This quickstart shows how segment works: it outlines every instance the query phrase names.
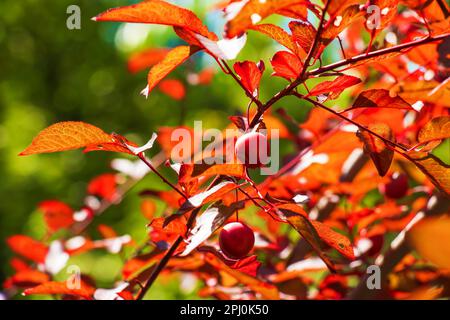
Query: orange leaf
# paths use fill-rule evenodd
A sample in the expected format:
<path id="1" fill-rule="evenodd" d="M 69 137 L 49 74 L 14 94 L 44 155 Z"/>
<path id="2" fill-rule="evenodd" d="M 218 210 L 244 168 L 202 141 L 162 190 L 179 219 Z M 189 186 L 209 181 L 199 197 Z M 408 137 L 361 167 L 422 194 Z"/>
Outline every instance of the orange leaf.
<path id="1" fill-rule="evenodd" d="M 262 75 L 265 69 L 264 63 L 261 61 L 257 64 L 253 62 L 249 61 L 245 61 L 243 62 L 236 62 L 234 65 L 234 69 L 236 73 L 240 78 L 243 85 L 248 92 L 250 94 L 255 97 L 258 96 L 258 91 Z"/>
<path id="2" fill-rule="evenodd" d="M 186 91 L 185 87 L 181 81 L 174 79 L 167 79 L 162 81 L 161 81 L 159 85 L 159 90 L 175 100 L 182 100 L 186 95 Z"/>
<path id="3" fill-rule="evenodd" d="M 305 52 L 305 53 L 309 53 L 314 40 L 316 34 L 316 30 L 309 22 L 299 21 L 292 21 L 289 23 L 289 27 L 292 33 L 292 37 L 296 42 Z"/>
<path id="4" fill-rule="evenodd" d="M 133 5 L 115 8 L 108 10 L 92 19 L 96 21 L 113 21 L 135 23 L 139 23 L 158 24 L 174 26 L 185 28 L 202 35 L 206 37 L 214 37 L 214 34 L 210 33 L 207 28 L 197 16 L 192 11 L 169 3 L 164 1 L 156 0 L 146 1 Z"/>
<path id="5" fill-rule="evenodd" d="M 408 233 L 407 239 L 414 249 L 424 258 L 430 261 L 439 267 L 450 270 L 450 246 L 448 245 L 450 242 L 450 219 L 447 215 L 443 217 L 436 217 L 424 219 L 416 224 Z"/>
<path id="6" fill-rule="evenodd" d="M 346 257 L 352 260 L 355 259 L 353 247 L 349 239 L 343 235 L 335 231 L 328 226 L 318 221 L 311 221 L 312 224 L 317 231 L 320 238 L 330 246 L 338 251 Z"/>
<path id="7" fill-rule="evenodd" d="M 97 228 L 99 232 L 104 239 L 112 238 L 116 238 L 117 236 L 117 234 L 113 228 L 109 226 L 104 224 L 100 224 Z"/>
<path id="8" fill-rule="evenodd" d="M 308 96 L 317 96 L 322 94 L 326 94 L 330 93 L 330 99 L 334 99 L 338 97 L 342 91 L 349 87 L 357 84 L 361 82 L 361 79 L 353 76 L 343 75 L 336 78 L 332 81 L 325 81 L 317 85 L 309 92 Z"/>
<path id="9" fill-rule="evenodd" d="M 94 288 L 81 281 L 81 287 L 78 289 L 71 289 L 67 282 L 60 282 L 50 281 L 52 282 L 47 282 L 32 288 L 24 290 L 24 295 L 37 294 L 58 294 L 67 295 L 78 296 L 85 299 L 91 300 L 95 291 Z"/>
<path id="10" fill-rule="evenodd" d="M 434 185 L 442 191 L 450 195 L 450 166 L 445 164 L 439 159 L 433 155 L 425 152 L 419 152 L 412 151 L 405 153 L 402 154 L 414 163 L 431 181 Z"/>
<path id="11" fill-rule="evenodd" d="M 128 60 L 128 70 L 132 73 L 136 73 L 140 71 L 150 67 L 161 61 L 166 55 L 170 50 L 166 48 L 152 48 L 144 51 L 133 54 Z"/>
<path id="12" fill-rule="evenodd" d="M 288 80 L 295 79 L 300 75 L 302 64 L 301 60 L 295 55 L 289 52 L 285 51 L 278 51 L 273 57 L 271 61 L 272 66 L 274 70 L 273 76 L 277 76 L 282 77 Z"/>
<path id="13" fill-rule="evenodd" d="M 69 227 L 74 222 L 73 217 L 73 211 L 71 207 L 64 203 L 60 201 L 56 200 L 47 200 L 49 201 L 44 201 L 39 204 L 39 208 L 44 214 L 44 218 L 48 227 L 52 231 L 56 231 L 60 229 Z"/>
<path id="14" fill-rule="evenodd" d="M 42 263 L 44 262 L 48 252 L 48 248 L 43 244 L 27 236 L 23 235 L 15 235 L 8 238 L 7 241 L 8 246 L 16 253 L 28 259 L 38 263 Z"/>
<path id="15" fill-rule="evenodd" d="M 255 292 L 260 293 L 263 299 L 274 300 L 278 300 L 280 294 L 277 288 L 273 285 L 236 269 L 232 269 L 219 259 L 218 259 L 216 255 L 209 253 L 205 254 L 205 260 L 211 265 L 217 269 L 221 270 L 225 272 L 237 280 L 242 284 L 248 287 Z"/>
<path id="16" fill-rule="evenodd" d="M 271 24 L 259 24 L 250 27 L 250 29 L 261 33 L 266 35 L 270 37 L 294 53 L 298 55 L 299 54 L 297 46 L 292 38 L 290 34 L 289 34 L 282 28 L 278 26 Z"/>
<path id="17" fill-rule="evenodd" d="M 335 267 L 331 260 L 327 256 L 322 248 L 322 244 L 321 239 L 317 231 L 310 221 L 306 213 L 300 206 L 293 204 L 284 204 L 277 207 L 277 210 L 281 212 L 281 213 L 287 221 L 310 245 L 313 249 L 319 256 L 331 271 L 335 271 Z"/>
<path id="18" fill-rule="evenodd" d="M 214 165 L 204 164 L 183 164 L 180 172 L 184 173 L 179 177 L 180 182 L 186 182 L 192 179 L 200 176 L 205 177 L 209 177 L 219 175 L 231 176 L 236 177 L 243 177 L 245 172 L 245 167 L 241 164 L 218 164 Z"/>
<path id="19" fill-rule="evenodd" d="M 321 36 L 321 42 L 326 46 L 332 41 L 346 28 L 353 23 L 359 18 L 363 17 L 365 11 L 359 9 L 359 5 L 353 5 L 346 8 L 337 16 L 335 16 L 331 22 L 327 24 L 327 26 L 323 32 Z M 339 1 L 332 1 L 336 3 L 339 3 Z"/>
<path id="20" fill-rule="evenodd" d="M 140 209 L 143 216 L 149 220 L 153 219 L 154 214 L 156 211 L 156 205 L 153 200 L 148 199 L 144 199 L 141 203 Z"/>
<path id="21" fill-rule="evenodd" d="M 263 19 L 283 9 L 291 7 L 295 4 L 298 4 L 299 0 L 268 0 L 264 1 L 256 0 L 249 0 L 242 8 L 233 19 L 228 22 L 226 26 L 226 34 L 228 38 L 232 38 L 241 34 L 258 22 Z M 306 6 L 304 7 L 305 11 L 306 11 Z"/>
<path id="22" fill-rule="evenodd" d="M 47 153 L 78 149 L 79 148 L 86 147 L 85 152 L 89 151 L 98 150 L 124 152 L 130 153 L 127 149 L 122 146 L 118 142 L 113 136 L 106 133 L 100 129 L 92 125 L 82 122 L 68 122 L 60 122 L 52 125 L 43 130 L 35 137 L 30 145 L 18 155 L 22 156 L 34 154 Z"/>
<path id="23" fill-rule="evenodd" d="M 418 135 L 418 140 L 420 143 L 424 143 L 435 140 L 439 140 L 443 139 L 450 138 L 450 116 L 440 116 L 435 118 L 434 118 L 425 124 L 420 131 Z"/>
<path id="24" fill-rule="evenodd" d="M 49 276 L 45 273 L 35 270 L 30 269 L 26 270 L 23 270 L 18 272 L 10 278 L 10 284 L 20 287 L 27 287 L 34 286 L 39 284 L 44 283 L 50 280 Z"/>
<path id="25" fill-rule="evenodd" d="M 363 91 L 357 98 L 353 104 L 352 109 L 357 108 L 388 108 L 403 109 L 414 110 L 409 103 L 408 103 L 399 96 L 391 97 L 388 90 L 382 89 L 373 89 L 371 90 Z"/>
<path id="26" fill-rule="evenodd" d="M 114 201 L 117 196 L 117 179 L 115 174 L 103 174 L 96 177 L 90 181 L 87 188 L 87 192 L 92 195 L 95 195 L 101 198 L 103 198 L 109 201 Z"/>
<path id="27" fill-rule="evenodd" d="M 394 155 L 394 151 L 386 145 L 384 141 L 377 137 L 364 130 L 359 131 L 359 135 L 364 143 L 365 150 L 368 152 L 371 158 L 375 165 L 380 176 L 384 176 L 389 169 Z M 369 125 L 367 128 L 390 141 L 394 140 L 394 136 L 392 131 L 390 127 L 383 123 L 375 123 Z"/>
<path id="28" fill-rule="evenodd" d="M 148 85 L 143 92 L 144 95 L 147 96 L 159 82 L 163 79 L 177 67 L 188 59 L 192 55 L 200 49 L 198 47 L 184 46 L 180 46 L 171 50 L 164 58 L 164 59 L 157 64 L 153 66 L 148 75 Z"/>
<path id="29" fill-rule="evenodd" d="M 152 240 L 156 242 L 161 240 L 166 241 L 171 241 L 179 236 L 183 236 L 187 233 L 187 228 L 184 222 L 180 221 L 183 219 L 174 219 L 165 225 L 165 218 L 155 218 L 149 225 L 151 232 Z"/>

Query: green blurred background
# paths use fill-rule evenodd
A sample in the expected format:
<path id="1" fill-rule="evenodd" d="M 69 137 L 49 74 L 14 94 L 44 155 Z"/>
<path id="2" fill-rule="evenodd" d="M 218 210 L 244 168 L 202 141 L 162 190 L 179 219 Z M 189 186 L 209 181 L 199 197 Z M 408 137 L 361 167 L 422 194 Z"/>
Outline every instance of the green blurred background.
<path id="1" fill-rule="evenodd" d="M 56 1 L 28 0 L 17 1 L 3 0 L 0 4 L 0 196 L 0 281 L 12 273 L 8 261 L 12 255 L 4 242 L 8 236 L 21 233 L 41 239 L 45 232 L 42 216 L 36 209 L 38 202 L 48 199 L 59 199 L 79 210 L 84 198 L 87 182 L 100 173 L 111 172 L 109 162 L 119 155 L 99 152 L 84 155 L 79 151 L 21 157 L 17 156 L 40 130 L 55 122 L 73 120 L 91 123 L 109 132 L 121 133 L 138 143 L 144 143 L 160 125 L 174 126 L 179 124 L 181 104 L 155 90 L 147 100 L 138 94 L 146 86 L 146 71 L 131 75 L 126 68 L 127 57 L 132 53 L 150 47 L 173 47 L 181 43 L 170 27 L 92 22 L 90 18 L 109 8 L 134 3 L 126 0 L 60 0 Z M 203 120 L 203 127 L 223 128 L 229 124 L 228 116 L 245 110 L 248 100 L 231 78 L 218 73 L 210 86 L 190 86 L 184 104 L 187 109 L 185 124 L 193 126 L 193 120 Z M 112 207 L 91 226 L 95 233 L 95 224 L 102 223 L 110 225 L 120 233 L 130 233 L 138 242 L 146 236 L 145 219 L 139 211 L 139 203 L 136 193 L 146 187 L 165 188 L 152 176 L 144 179 L 120 205 Z M 286 84 L 282 79 L 270 78 L 271 69 L 269 60 L 278 47 L 269 39 L 250 32 L 248 43 L 238 59 L 265 60 L 266 71 L 261 90 L 261 98 L 264 102 Z M 119 278 L 123 257 L 94 252 L 75 258 L 83 272 L 96 277 L 99 286 L 110 287 Z M 215 1 L 174 1 L 193 10 L 205 21 L 210 29 L 220 34 L 224 23 L 220 12 L 209 10 Z M 179 290 L 179 280 L 158 281 L 149 297 L 162 299 L 195 297 L 195 292 Z M 186 67 L 178 68 L 171 77 L 186 81 L 187 71 L 199 71 L 207 65 L 214 65 L 212 60 L 204 54 L 197 54 Z M 81 30 L 68 30 L 66 26 L 66 8 L 73 3 L 81 7 Z M 286 109 L 298 120 L 302 119 L 309 108 L 288 97 L 277 105 Z M 294 149 L 288 142 L 283 148 L 287 151 Z"/>

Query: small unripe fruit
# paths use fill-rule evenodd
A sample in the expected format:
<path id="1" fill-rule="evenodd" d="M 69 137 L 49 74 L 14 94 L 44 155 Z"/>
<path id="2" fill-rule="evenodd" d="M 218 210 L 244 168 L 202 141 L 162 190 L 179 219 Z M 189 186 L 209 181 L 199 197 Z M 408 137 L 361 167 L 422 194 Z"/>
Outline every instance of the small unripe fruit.
<path id="1" fill-rule="evenodd" d="M 390 177 L 390 179 L 389 183 L 381 184 L 379 188 L 381 193 L 385 194 L 386 197 L 394 199 L 399 199 L 403 197 L 407 194 L 409 188 L 408 183 L 408 178 L 405 174 L 396 172 Z"/>
<path id="2" fill-rule="evenodd" d="M 248 168 L 258 168 L 269 163 L 269 157 L 270 147 L 269 142 L 267 138 L 264 134 L 257 132 L 250 132 L 243 135 L 237 139 L 235 146 L 235 153 L 238 160 Z"/>
<path id="3" fill-rule="evenodd" d="M 240 222 L 233 222 L 225 225 L 222 229 L 219 236 L 219 241 L 220 247 L 224 254 L 229 257 L 235 259 L 240 259 L 244 257 L 251 251 L 253 247 L 255 242 L 255 238 L 253 230 L 246 225 Z"/>

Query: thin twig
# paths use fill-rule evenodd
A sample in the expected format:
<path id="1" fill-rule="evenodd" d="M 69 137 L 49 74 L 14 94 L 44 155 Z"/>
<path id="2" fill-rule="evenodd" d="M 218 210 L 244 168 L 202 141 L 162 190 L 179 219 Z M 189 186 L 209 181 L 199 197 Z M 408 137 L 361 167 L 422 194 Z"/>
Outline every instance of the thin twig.
<path id="1" fill-rule="evenodd" d="M 168 185 L 185 199 L 188 200 L 188 198 L 179 188 L 174 185 L 158 172 L 158 171 L 148 160 L 143 153 L 141 153 L 137 155 L 159 178 L 165 183 Z"/>
<path id="2" fill-rule="evenodd" d="M 149 278 L 143 286 L 136 299 L 138 300 L 142 300 L 146 294 L 165 267 L 183 240 L 183 236 L 179 236 L 172 245 L 153 271 Z M 196 208 L 191 214 L 187 223 L 187 227 L 188 233 L 190 229 L 191 229 L 197 215 L 201 208 Z"/>
<path id="3" fill-rule="evenodd" d="M 368 128 L 362 125 L 334 110 L 314 100 L 307 97 L 301 95 L 297 93 L 296 93 L 291 94 L 299 98 L 307 101 L 337 116 L 346 121 L 347 121 L 356 126 L 360 129 L 363 130 L 380 139 L 386 143 L 393 147 L 396 147 L 402 149 L 403 151 L 407 151 L 409 149 L 393 141 L 389 140 L 374 132 Z"/>
<path id="4" fill-rule="evenodd" d="M 440 35 L 433 37 L 427 37 L 417 40 L 398 45 L 391 47 L 378 50 L 368 53 L 369 54 L 364 53 L 347 59 L 324 66 L 310 71 L 307 75 L 318 75 L 322 73 L 335 70 L 337 68 L 376 57 L 392 53 L 398 52 L 418 46 L 442 40 L 450 36 L 450 32 L 445 34 Z"/>

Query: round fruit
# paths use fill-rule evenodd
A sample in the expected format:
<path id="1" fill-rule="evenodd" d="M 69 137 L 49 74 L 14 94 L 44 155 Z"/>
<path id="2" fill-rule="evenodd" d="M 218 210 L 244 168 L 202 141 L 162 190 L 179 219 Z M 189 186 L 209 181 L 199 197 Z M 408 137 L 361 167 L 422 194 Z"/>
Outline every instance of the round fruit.
<path id="1" fill-rule="evenodd" d="M 383 247 L 384 239 L 384 235 L 382 234 L 375 234 L 377 235 L 370 236 L 369 239 L 371 242 L 371 246 L 367 253 L 370 256 L 374 256 L 378 255 Z"/>
<path id="2" fill-rule="evenodd" d="M 392 175 L 389 182 L 385 184 L 380 185 L 380 192 L 384 194 L 389 198 L 395 199 L 399 199 L 403 197 L 407 194 L 409 188 L 408 183 L 408 178 L 405 174 L 397 172 L 396 172 L 392 174 Z"/>
<path id="3" fill-rule="evenodd" d="M 269 158 L 270 146 L 267 138 L 264 134 L 257 132 L 250 132 L 243 135 L 237 139 L 235 146 L 235 153 L 239 161 L 247 167 L 252 168 L 258 168 L 264 165 L 269 163 Z"/>
<path id="4" fill-rule="evenodd" d="M 252 249 L 254 245 L 255 239 L 253 230 L 246 225 L 240 222 L 233 222 L 225 225 L 222 229 L 219 236 L 219 241 L 220 247 L 224 254 L 229 257 L 236 259 L 240 259 L 246 256 Z"/>

